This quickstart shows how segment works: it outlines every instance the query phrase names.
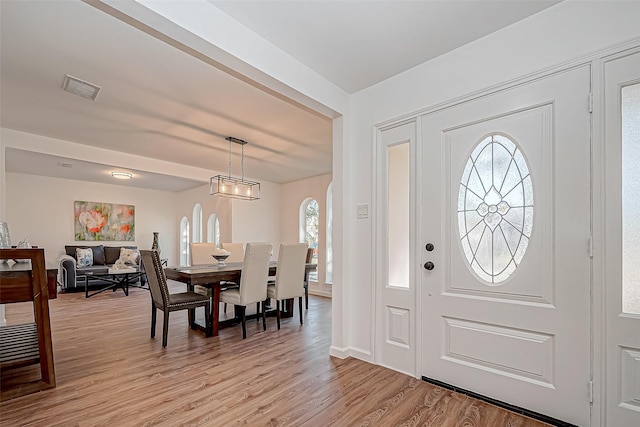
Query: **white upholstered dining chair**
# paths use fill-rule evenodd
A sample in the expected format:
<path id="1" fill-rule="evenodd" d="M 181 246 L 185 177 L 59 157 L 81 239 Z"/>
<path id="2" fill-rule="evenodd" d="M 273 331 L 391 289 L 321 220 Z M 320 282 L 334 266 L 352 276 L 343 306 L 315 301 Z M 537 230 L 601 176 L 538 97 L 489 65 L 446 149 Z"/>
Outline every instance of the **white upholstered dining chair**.
<path id="1" fill-rule="evenodd" d="M 267 297 L 276 300 L 277 327 L 280 330 L 281 308 L 281 301 L 283 305 L 285 300 L 299 297 L 300 324 L 303 324 L 302 305 L 302 299 L 305 294 L 305 265 L 308 245 L 305 243 L 299 243 L 295 244 L 280 244 L 277 269 L 274 284 L 269 284 L 267 288 Z"/>
<path id="2" fill-rule="evenodd" d="M 220 301 L 226 303 L 234 304 L 237 308 L 236 313 L 238 313 L 242 324 L 242 329 L 243 339 L 246 338 L 246 307 L 250 304 L 256 303 L 259 315 L 260 313 L 263 321 L 263 330 L 266 330 L 266 320 L 265 316 L 264 303 L 267 298 L 267 282 L 272 245 L 265 243 L 248 243 L 246 246 L 240 280 L 239 287 L 222 290 L 220 293 Z"/>
<path id="3" fill-rule="evenodd" d="M 215 243 L 190 243 L 190 252 L 191 260 L 190 265 L 194 266 L 201 265 L 215 265 L 217 263 L 212 256 L 214 252 L 217 248 Z M 194 285 L 194 291 L 200 294 L 205 295 L 211 298 L 212 294 L 211 289 L 200 285 Z M 233 282 L 223 282 L 222 284 L 227 288 L 237 286 L 237 284 Z M 223 311 L 227 313 L 227 305 L 226 302 L 223 306 Z M 229 261 L 230 257 L 225 261 L 230 262 L 242 262 L 242 256 L 239 261 Z M 243 251 L 242 244 L 239 244 Z"/>
<path id="4" fill-rule="evenodd" d="M 190 247 L 191 265 L 209 265 L 216 264 L 215 260 L 212 256 L 214 252 L 217 248 L 215 243 L 190 243 Z"/>
<path id="5" fill-rule="evenodd" d="M 230 263 L 239 262 L 243 262 L 245 249 L 243 243 L 221 243 L 222 248 L 232 254 L 227 258 L 226 262 Z"/>

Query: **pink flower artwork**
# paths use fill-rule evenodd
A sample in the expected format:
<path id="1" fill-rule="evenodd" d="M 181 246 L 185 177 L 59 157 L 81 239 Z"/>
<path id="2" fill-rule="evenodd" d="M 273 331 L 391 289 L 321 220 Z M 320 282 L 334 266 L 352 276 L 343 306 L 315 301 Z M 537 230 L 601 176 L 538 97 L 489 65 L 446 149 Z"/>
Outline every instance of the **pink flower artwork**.
<path id="1" fill-rule="evenodd" d="M 112 204 L 108 203 L 83 201 L 75 201 L 74 208 L 74 232 L 76 241 L 135 241 L 135 207 L 131 205 Z"/>

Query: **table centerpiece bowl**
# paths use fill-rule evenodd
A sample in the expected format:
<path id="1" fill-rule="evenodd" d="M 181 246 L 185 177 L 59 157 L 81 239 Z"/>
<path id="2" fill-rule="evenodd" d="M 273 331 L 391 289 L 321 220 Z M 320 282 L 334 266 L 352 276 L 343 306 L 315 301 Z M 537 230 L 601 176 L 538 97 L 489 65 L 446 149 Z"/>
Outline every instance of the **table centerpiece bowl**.
<path id="1" fill-rule="evenodd" d="M 211 256 L 215 259 L 216 259 L 218 268 L 219 267 L 225 267 L 226 265 L 225 261 L 229 256 L 228 254 L 222 255 L 215 254 Z"/>

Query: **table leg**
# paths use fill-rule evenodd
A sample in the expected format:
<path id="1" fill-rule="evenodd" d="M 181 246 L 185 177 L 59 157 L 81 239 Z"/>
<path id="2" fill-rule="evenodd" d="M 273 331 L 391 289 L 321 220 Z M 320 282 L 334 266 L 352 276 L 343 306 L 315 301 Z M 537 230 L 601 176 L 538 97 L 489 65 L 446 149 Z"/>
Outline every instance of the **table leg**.
<path id="1" fill-rule="evenodd" d="M 294 300 L 292 297 L 291 299 L 287 299 L 283 301 L 283 309 L 281 315 L 281 317 L 286 318 L 291 317 L 293 316 L 294 304 Z"/>
<path id="2" fill-rule="evenodd" d="M 195 329 L 196 328 L 195 319 L 195 309 L 188 309 L 188 323 L 191 329 Z M 194 291 L 194 286 L 189 282 L 187 282 L 187 291 L 192 292 Z"/>
<path id="3" fill-rule="evenodd" d="M 211 336 L 218 336 L 219 326 L 219 316 L 220 294 L 220 285 L 219 284 L 212 286 L 213 297 L 212 306 L 212 319 L 211 332 Z"/>

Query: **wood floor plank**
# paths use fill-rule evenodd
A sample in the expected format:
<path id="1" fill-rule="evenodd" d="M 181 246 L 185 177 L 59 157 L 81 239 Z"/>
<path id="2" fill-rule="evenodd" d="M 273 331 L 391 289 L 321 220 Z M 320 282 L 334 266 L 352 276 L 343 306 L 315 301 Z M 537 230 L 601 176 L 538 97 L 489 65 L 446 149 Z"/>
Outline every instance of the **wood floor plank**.
<path id="1" fill-rule="evenodd" d="M 127 298 L 122 292 L 108 292 L 86 299 L 83 293 L 59 295 L 50 305 L 57 388 L 2 402 L 0 406 L 0 424 L 10 426 L 223 426 L 238 425 L 263 426 L 397 426 L 540 427 L 544 424 L 396 372 L 355 359 L 337 359 L 329 356 L 331 300 L 311 296 L 309 310 L 304 312 L 304 325 L 299 325 L 297 314 L 283 321 L 281 331 L 276 330 L 275 319 L 269 318 L 266 333 L 259 322 L 248 322 L 247 340 L 242 340 L 239 326 L 221 329 L 219 337 L 206 338 L 201 332 L 189 329 L 186 312 L 171 312 L 167 349 L 161 346 L 162 320 L 159 314 L 155 340 L 150 338 L 150 303 L 147 291 L 133 288 Z M 32 322 L 32 308 L 28 303 L 6 305 L 8 324 Z M 1 372 L 3 388 L 37 374 L 39 369 L 26 367 Z"/>

